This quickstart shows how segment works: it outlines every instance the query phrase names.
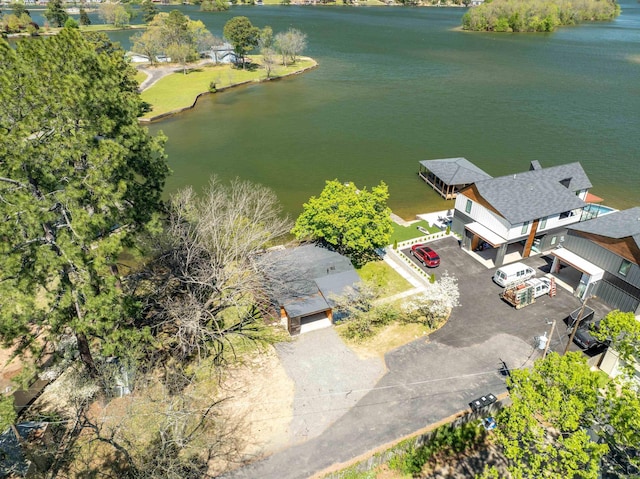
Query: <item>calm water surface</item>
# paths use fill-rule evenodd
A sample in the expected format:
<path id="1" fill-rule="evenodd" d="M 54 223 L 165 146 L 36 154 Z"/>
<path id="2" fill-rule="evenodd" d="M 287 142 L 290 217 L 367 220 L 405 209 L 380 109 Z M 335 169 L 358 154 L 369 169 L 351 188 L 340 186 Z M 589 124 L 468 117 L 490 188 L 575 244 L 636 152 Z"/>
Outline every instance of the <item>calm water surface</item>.
<path id="1" fill-rule="evenodd" d="M 622 3 L 623 13 L 616 21 L 561 29 L 552 34 L 478 34 L 455 31 L 464 9 L 444 8 L 235 7 L 224 13 L 202 13 L 192 7 L 180 7 L 187 15 L 201 19 L 215 35 L 221 36 L 224 23 L 234 15 L 246 15 L 259 28 L 270 24 L 276 33 L 294 26 L 309 35 L 306 54 L 319 60 L 319 68 L 306 74 L 276 82 L 249 86 L 206 97 L 194 110 L 151 126 L 152 131 L 162 130 L 169 136 L 167 150 L 174 173 L 167 186 L 170 192 L 189 184 L 201 189 L 213 173 L 226 180 L 237 176 L 274 188 L 287 212 L 296 215 L 307 198 L 320 192 L 326 179 L 354 180 L 358 186 L 370 186 L 384 180 L 389 186 L 391 208 L 406 218 L 420 212 L 453 207 L 443 201 L 416 177 L 418 160 L 463 156 L 495 176 L 527 170 L 530 160 L 540 160 L 544 167 L 579 160 L 594 183 L 593 192 L 605 198 L 605 204 L 620 208 L 640 205 L 639 171 L 640 147 L 640 4 L 629 0 Z M 126 35 L 115 36 L 127 47 Z"/>

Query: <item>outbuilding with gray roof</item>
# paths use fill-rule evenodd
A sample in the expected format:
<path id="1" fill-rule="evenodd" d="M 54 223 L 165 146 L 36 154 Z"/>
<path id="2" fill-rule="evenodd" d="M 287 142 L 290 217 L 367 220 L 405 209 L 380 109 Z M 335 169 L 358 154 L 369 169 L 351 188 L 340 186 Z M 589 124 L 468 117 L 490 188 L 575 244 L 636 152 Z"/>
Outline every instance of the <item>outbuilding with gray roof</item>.
<path id="1" fill-rule="evenodd" d="M 426 182 L 445 199 L 455 199 L 459 190 L 475 182 L 491 178 L 491 176 L 465 158 L 461 157 L 453 158 L 426 160 L 420 161 L 419 176 Z"/>

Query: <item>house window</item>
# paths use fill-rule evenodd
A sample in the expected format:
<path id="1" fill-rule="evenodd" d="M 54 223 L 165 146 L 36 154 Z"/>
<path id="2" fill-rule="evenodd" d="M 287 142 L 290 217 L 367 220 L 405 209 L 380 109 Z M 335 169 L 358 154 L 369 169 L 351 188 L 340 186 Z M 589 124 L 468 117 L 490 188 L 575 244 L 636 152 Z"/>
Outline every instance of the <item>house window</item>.
<path id="1" fill-rule="evenodd" d="M 470 214 L 472 206 L 472 201 L 468 199 L 467 200 L 465 208 L 465 212 L 468 214 Z"/>
<path id="2" fill-rule="evenodd" d="M 547 218 L 548 217 L 545 217 L 540 220 L 539 229 L 542 229 L 546 228 Z"/>
<path id="3" fill-rule="evenodd" d="M 521 234 L 526 234 L 528 230 L 529 221 L 525 221 L 523 224 L 521 231 Z"/>
<path id="4" fill-rule="evenodd" d="M 621 266 L 620 267 L 618 271 L 619 274 L 626 277 L 631 267 L 631 262 L 627 260 L 622 260 Z"/>
<path id="5" fill-rule="evenodd" d="M 554 235 L 551 239 L 551 245 L 555 245 L 557 241 L 557 237 L 555 236 Z"/>

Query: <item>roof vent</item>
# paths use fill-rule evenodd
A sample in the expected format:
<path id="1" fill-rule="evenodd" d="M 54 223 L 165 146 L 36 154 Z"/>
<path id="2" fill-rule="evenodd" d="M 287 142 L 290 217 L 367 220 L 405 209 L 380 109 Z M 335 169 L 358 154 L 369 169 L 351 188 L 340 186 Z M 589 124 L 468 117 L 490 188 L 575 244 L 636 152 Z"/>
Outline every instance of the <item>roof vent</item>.
<path id="1" fill-rule="evenodd" d="M 534 160 L 530 162 L 530 166 L 529 171 L 538 170 L 542 169 L 542 167 L 538 160 Z"/>
<path id="2" fill-rule="evenodd" d="M 569 188 L 570 183 L 572 179 L 573 178 L 566 178 L 562 180 L 560 180 L 560 182 L 564 187 Z"/>
<path id="3" fill-rule="evenodd" d="M 513 177 L 514 181 L 516 178 L 516 174 L 514 174 Z"/>

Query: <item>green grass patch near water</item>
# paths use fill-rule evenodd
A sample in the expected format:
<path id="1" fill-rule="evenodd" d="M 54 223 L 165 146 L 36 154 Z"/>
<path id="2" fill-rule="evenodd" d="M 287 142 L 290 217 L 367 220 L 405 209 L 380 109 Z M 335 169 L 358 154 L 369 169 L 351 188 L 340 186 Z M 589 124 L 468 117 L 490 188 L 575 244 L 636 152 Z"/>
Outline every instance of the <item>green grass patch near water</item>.
<path id="1" fill-rule="evenodd" d="M 426 235 L 416 228 L 419 226 L 426 229 L 431 233 L 437 233 L 443 231 L 434 226 L 430 226 L 428 222 L 421 220 L 408 226 L 403 226 L 393 222 L 393 232 L 391 236 L 391 245 L 396 241 L 400 242 L 424 236 Z"/>
<path id="2" fill-rule="evenodd" d="M 373 285 L 381 290 L 383 297 L 390 296 L 411 289 L 410 283 L 406 280 L 384 261 L 374 261 L 366 264 L 356 271 L 362 279 L 362 280 Z"/>
<path id="3" fill-rule="evenodd" d="M 202 66 L 192 70 L 188 70 L 186 74 L 179 72 L 171 74 L 161 79 L 141 94 L 143 101 L 152 105 L 152 110 L 141 118 L 149 118 L 190 107 L 193 105 L 198 95 L 210 91 L 211 84 L 214 83 L 217 90 L 248 82 L 252 82 L 265 80 L 267 76 L 265 70 L 259 66 L 252 70 L 242 70 L 229 65 Z M 316 62 L 309 58 L 301 58 L 293 65 L 285 67 L 278 64 L 271 72 L 271 78 L 275 78 L 293 74 L 314 66 Z M 252 57 L 255 63 L 260 58 Z"/>

